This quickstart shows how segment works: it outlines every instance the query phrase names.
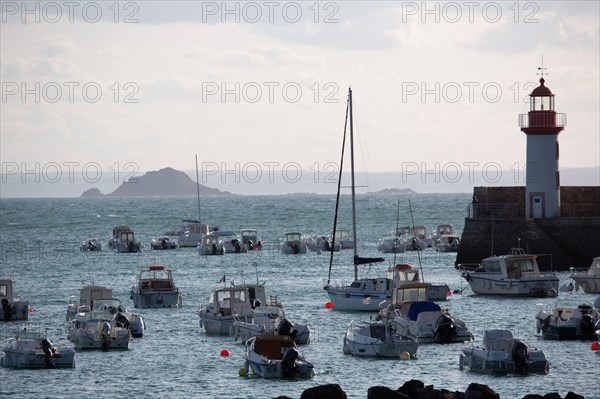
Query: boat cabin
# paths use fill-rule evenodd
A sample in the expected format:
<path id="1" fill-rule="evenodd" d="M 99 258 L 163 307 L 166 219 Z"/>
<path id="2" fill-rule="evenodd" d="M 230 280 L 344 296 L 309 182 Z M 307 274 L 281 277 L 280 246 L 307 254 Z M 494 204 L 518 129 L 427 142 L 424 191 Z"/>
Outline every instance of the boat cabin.
<path id="1" fill-rule="evenodd" d="M 0 279 L 0 302 L 5 299 L 9 301 L 9 303 L 13 303 L 13 288 L 12 290 L 13 281 L 9 279 Z"/>
<path id="2" fill-rule="evenodd" d="M 385 292 L 391 290 L 391 280 L 384 277 L 378 278 L 372 278 L 364 279 L 353 281 L 350 285 L 351 289 L 352 288 L 362 289 L 364 291 L 368 291 Z"/>
<path id="3" fill-rule="evenodd" d="M 187 235 L 207 235 L 208 233 L 208 227 L 206 224 L 196 223 L 190 223 L 187 227 L 187 231 L 184 233 Z"/>
<path id="4" fill-rule="evenodd" d="M 427 292 L 430 285 L 426 283 L 407 283 L 394 289 L 392 293 L 392 301 L 389 306 L 400 310 L 402 314 L 407 314 L 412 303 L 422 301 L 428 301 L 428 296 Z"/>
<path id="5" fill-rule="evenodd" d="M 437 226 L 436 234 L 439 236 L 444 235 L 449 235 L 454 234 L 453 224 L 442 224 Z"/>
<path id="6" fill-rule="evenodd" d="M 92 309 L 95 300 L 102 299 L 112 298 L 112 289 L 106 287 L 100 286 L 85 286 L 80 289 L 80 293 L 79 306 L 86 306 Z"/>
<path id="7" fill-rule="evenodd" d="M 292 347 L 297 347 L 294 341 L 291 337 L 282 335 L 258 335 L 254 341 L 254 352 L 259 355 L 271 360 L 283 360 L 283 355 L 286 349 Z"/>
<path id="8" fill-rule="evenodd" d="M 171 290 L 175 289 L 171 271 L 171 270 L 163 266 L 151 266 L 141 270 L 139 278 L 139 286 L 141 290 Z"/>
<path id="9" fill-rule="evenodd" d="M 266 297 L 263 285 L 240 285 L 219 289 L 212 292 L 209 301 L 209 306 L 207 312 L 211 311 L 215 314 L 219 314 L 223 316 L 240 315 L 247 315 L 252 314 L 254 309 L 266 302 Z"/>
<path id="10" fill-rule="evenodd" d="M 423 240 L 427 238 L 426 233 L 426 227 L 424 226 L 414 226 L 414 227 L 410 229 L 412 234 L 418 238 Z"/>
<path id="11" fill-rule="evenodd" d="M 104 298 L 95 300 L 92 307 L 92 311 L 106 311 L 112 314 L 126 310 L 121 300 L 113 298 Z"/>
<path id="12" fill-rule="evenodd" d="M 510 279 L 518 279 L 527 274 L 539 274 L 539 268 L 538 268 L 535 255 L 528 255 L 520 248 L 512 248 L 509 255 L 498 256 L 487 258 L 482 261 L 482 270 L 477 271 L 482 271 L 501 274 Z"/>
<path id="13" fill-rule="evenodd" d="M 246 245 L 247 245 L 250 240 L 254 244 L 256 244 L 258 240 L 257 231 L 258 230 L 252 229 L 242 229 L 241 231 L 241 235 L 242 243 Z"/>
<path id="14" fill-rule="evenodd" d="M 286 233 L 285 236 L 284 241 L 287 243 L 297 243 L 299 244 L 302 240 L 302 233 L 294 232 L 289 232 L 291 233 Z"/>
<path id="15" fill-rule="evenodd" d="M 397 264 L 389 267 L 387 274 L 387 278 L 391 280 L 394 286 L 398 287 L 399 286 L 408 283 L 417 283 L 420 281 L 419 272 L 407 264 Z"/>

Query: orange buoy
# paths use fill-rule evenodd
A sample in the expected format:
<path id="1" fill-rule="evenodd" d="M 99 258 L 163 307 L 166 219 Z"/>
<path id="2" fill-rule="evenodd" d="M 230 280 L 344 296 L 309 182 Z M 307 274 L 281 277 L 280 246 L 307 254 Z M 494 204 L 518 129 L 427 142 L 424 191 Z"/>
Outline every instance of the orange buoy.
<path id="1" fill-rule="evenodd" d="M 230 352 L 228 350 L 224 349 L 220 352 L 221 357 L 228 357 L 230 356 Z"/>
<path id="2" fill-rule="evenodd" d="M 333 305 L 332 302 L 328 302 L 325 304 L 325 308 L 328 309 L 333 309 Z"/>

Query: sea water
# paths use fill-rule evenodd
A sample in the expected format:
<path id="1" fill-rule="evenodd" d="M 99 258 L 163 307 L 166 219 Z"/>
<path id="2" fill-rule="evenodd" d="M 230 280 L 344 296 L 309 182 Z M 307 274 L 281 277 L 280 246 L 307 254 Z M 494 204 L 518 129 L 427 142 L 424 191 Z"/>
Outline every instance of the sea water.
<path id="1" fill-rule="evenodd" d="M 299 231 L 307 235 L 329 235 L 332 229 L 335 197 L 322 195 L 286 195 L 278 196 L 234 196 L 200 197 L 201 221 L 228 230 L 256 228 L 264 245 L 263 251 L 221 256 L 199 256 L 194 247 L 161 252 L 149 250 L 152 237 L 177 228 L 183 219 L 198 218 L 197 197 L 0 199 L 0 277 L 15 277 L 15 293 L 31 301 L 30 324 L 45 331 L 54 343 L 69 344 L 66 340 L 66 300 L 85 284 L 107 285 L 132 310 L 130 295 L 132 279 L 142 267 L 153 265 L 171 266 L 176 283 L 183 291 L 182 309 L 135 309 L 146 318 L 147 330 L 142 339 L 135 339 L 129 351 L 77 351 L 75 369 L 25 370 L 0 369 L 0 396 L 18 398 L 44 397 L 85 398 L 143 397 L 266 398 L 284 395 L 298 398 L 303 390 L 317 385 L 337 383 L 353 398 L 366 398 L 368 387 L 380 384 L 395 389 L 412 378 L 441 389 L 464 391 L 471 382 L 486 384 L 503 398 L 519 398 L 528 394 L 573 391 L 588 398 L 600 398 L 600 354 L 591 351 L 589 342 L 544 341 L 536 331 L 534 316 L 539 303 L 551 305 L 554 299 L 498 298 L 474 295 L 454 267 L 456 255 L 428 249 L 420 253 L 385 254 L 386 262 L 360 271 L 361 275 L 381 276 L 392 263 L 408 263 L 421 269 L 426 282 L 448 283 L 452 290 L 465 290 L 442 303 L 451 313 L 465 321 L 479 342 L 488 328 L 508 328 L 529 346 L 544 350 L 551 364 L 548 375 L 489 376 L 459 370 L 458 358 L 463 344 L 424 344 L 419 347 L 417 360 L 355 358 L 342 353 L 342 338 L 351 320 L 366 321 L 375 314 L 326 310 L 328 298 L 324 290 L 329 268 L 329 254 L 282 255 L 278 248 L 286 232 Z M 208 336 L 199 328 L 198 309 L 225 274 L 226 283 L 265 283 L 267 296 L 277 296 L 290 319 L 311 326 L 312 342 L 300 348 L 306 358 L 315 364 L 316 376 L 310 380 L 278 381 L 238 377 L 238 370 L 243 367 L 245 347 L 228 336 Z M 438 224 L 451 223 L 460 233 L 471 197 L 467 194 L 362 195 L 357 198 L 357 243 L 361 256 L 382 256 L 376 251 L 379 240 L 390 236 L 396 225 L 425 225 L 431 234 Z M 108 251 L 108 239 L 114 226 L 128 224 L 146 249 L 143 253 L 117 254 Z M 352 251 L 335 252 L 331 276 L 334 283 L 353 280 Z M 351 227 L 350 197 L 342 196 L 338 226 Z M 99 237 L 105 246 L 103 252 L 79 252 L 80 243 L 90 237 Z M 22 322 L 0 323 L 0 338 L 3 342 L 26 324 Z M 577 298 L 594 302 L 596 296 L 578 292 L 560 292 L 559 298 Z M 569 272 L 559 273 L 562 285 L 569 282 Z M 224 348 L 231 356 L 220 356 Z"/>

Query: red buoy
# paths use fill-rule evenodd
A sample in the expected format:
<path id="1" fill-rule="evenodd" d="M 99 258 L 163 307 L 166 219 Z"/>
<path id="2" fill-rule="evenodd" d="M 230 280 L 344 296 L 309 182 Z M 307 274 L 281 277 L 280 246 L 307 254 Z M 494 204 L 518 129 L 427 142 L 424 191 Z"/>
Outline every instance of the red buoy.
<path id="1" fill-rule="evenodd" d="M 333 309 L 333 305 L 332 302 L 328 302 L 325 304 L 325 308 L 328 309 Z"/>
<path id="2" fill-rule="evenodd" d="M 591 346 L 591 350 L 594 351 L 600 350 L 600 343 L 598 342 L 593 342 Z"/>
<path id="3" fill-rule="evenodd" d="M 230 356 L 230 352 L 228 350 L 224 349 L 220 352 L 221 357 L 228 357 Z"/>

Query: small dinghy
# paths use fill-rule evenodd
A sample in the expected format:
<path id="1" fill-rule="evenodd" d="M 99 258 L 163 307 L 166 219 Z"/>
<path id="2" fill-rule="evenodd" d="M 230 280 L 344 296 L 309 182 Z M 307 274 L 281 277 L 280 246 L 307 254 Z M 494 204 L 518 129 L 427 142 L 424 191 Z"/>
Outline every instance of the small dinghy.
<path id="1" fill-rule="evenodd" d="M 291 337 L 280 335 L 260 335 L 247 341 L 247 352 L 245 356 L 244 375 L 249 372 L 262 378 L 271 379 L 297 378 L 304 379 L 312 378 L 315 374 L 313 364 L 309 362 L 300 354 L 294 341 Z"/>
<path id="2" fill-rule="evenodd" d="M 471 371 L 496 374 L 515 373 L 523 374 L 534 373 L 548 373 L 549 369 L 549 364 L 543 351 L 528 347 L 521 341 L 514 338 L 510 330 L 497 329 L 485 331 L 482 345 L 475 344 L 471 341 L 465 343 L 459 358 L 459 366 L 461 370 L 466 367 Z"/>

